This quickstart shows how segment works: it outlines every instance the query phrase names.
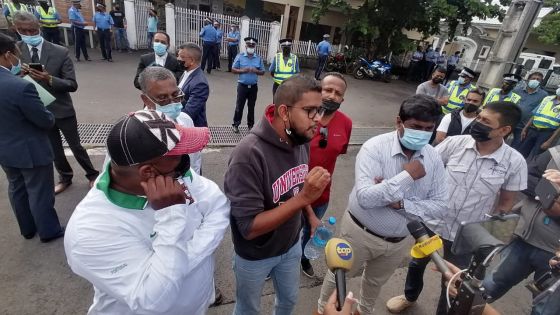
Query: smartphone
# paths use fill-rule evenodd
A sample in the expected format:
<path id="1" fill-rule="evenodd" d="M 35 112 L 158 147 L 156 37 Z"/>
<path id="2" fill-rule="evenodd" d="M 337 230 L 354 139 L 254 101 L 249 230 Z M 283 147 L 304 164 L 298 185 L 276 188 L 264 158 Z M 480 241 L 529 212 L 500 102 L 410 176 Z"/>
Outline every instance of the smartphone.
<path id="1" fill-rule="evenodd" d="M 42 72 L 43 70 L 43 65 L 39 63 L 29 63 L 28 66 L 32 69 Z"/>
<path id="2" fill-rule="evenodd" d="M 543 209 L 550 209 L 553 205 L 555 201 L 560 195 L 560 185 L 553 183 L 545 178 L 541 178 L 535 189 L 535 193 L 539 200 L 542 205 Z"/>

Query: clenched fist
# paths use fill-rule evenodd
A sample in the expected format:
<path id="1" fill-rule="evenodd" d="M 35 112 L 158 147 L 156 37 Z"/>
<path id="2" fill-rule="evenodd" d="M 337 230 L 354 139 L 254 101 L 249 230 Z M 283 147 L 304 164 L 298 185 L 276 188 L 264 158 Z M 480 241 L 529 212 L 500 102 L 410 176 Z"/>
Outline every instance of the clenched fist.
<path id="1" fill-rule="evenodd" d="M 425 176 L 426 174 L 425 170 L 422 164 L 419 160 L 414 160 L 409 163 L 405 164 L 404 165 L 403 167 L 405 171 L 407 171 L 414 180 L 417 180 Z"/>
<path id="2" fill-rule="evenodd" d="M 325 169 L 321 167 L 317 166 L 312 169 L 306 176 L 303 188 L 300 194 L 307 204 L 311 204 L 321 196 L 324 190 L 330 181 L 331 177 L 330 173 Z"/>

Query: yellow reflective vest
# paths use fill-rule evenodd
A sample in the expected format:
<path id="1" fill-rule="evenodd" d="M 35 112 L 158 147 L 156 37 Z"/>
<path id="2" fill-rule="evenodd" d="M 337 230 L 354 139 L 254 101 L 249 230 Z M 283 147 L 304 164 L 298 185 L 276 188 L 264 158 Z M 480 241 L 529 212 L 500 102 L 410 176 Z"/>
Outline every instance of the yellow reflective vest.
<path id="1" fill-rule="evenodd" d="M 463 108 L 464 104 L 463 105 L 464 100 L 469 92 L 470 91 L 476 88 L 474 85 L 470 84 L 466 87 L 462 87 L 456 80 L 450 82 L 448 87 L 449 97 L 448 104 L 442 107 L 443 114 L 449 113 L 454 110 Z"/>
<path id="2" fill-rule="evenodd" d="M 517 94 L 513 92 L 508 93 L 510 94 L 505 95 L 501 95 L 501 88 L 492 88 L 488 93 L 483 103 L 484 107 L 487 103 L 499 101 L 504 101 L 511 102 L 516 104 L 520 101 L 521 97 Z"/>
<path id="3" fill-rule="evenodd" d="M 285 79 L 289 78 L 297 73 L 298 68 L 297 67 L 297 62 L 298 62 L 296 54 L 290 54 L 290 57 L 286 63 L 284 61 L 283 55 L 281 52 L 276 54 L 275 59 L 275 65 L 273 81 L 278 84 L 281 84 Z"/>
<path id="4" fill-rule="evenodd" d="M 46 13 L 43 8 L 44 7 L 38 6 L 37 5 L 36 10 L 40 17 L 39 20 L 42 27 L 55 28 L 56 28 L 59 21 L 56 17 L 56 11 L 53 7 L 49 7 L 48 11 Z"/>
<path id="5" fill-rule="evenodd" d="M 19 10 L 13 2 L 9 1 L 5 1 L 4 4 L 8 9 L 9 15 L 6 17 L 9 22 L 11 23 L 14 14 L 20 11 L 23 12 L 29 12 L 29 8 L 25 4 L 21 3 L 18 5 L 20 5 Z"/>
<path id="6" fill-rule="evenodd" d="M 544 98 L 537 109 L 533 115 L 533 120 L 532 124 L 539 129 L 557 129 L 560 125 L 560 101 L 558 101 L 556 96 L 549 96 Z"/>

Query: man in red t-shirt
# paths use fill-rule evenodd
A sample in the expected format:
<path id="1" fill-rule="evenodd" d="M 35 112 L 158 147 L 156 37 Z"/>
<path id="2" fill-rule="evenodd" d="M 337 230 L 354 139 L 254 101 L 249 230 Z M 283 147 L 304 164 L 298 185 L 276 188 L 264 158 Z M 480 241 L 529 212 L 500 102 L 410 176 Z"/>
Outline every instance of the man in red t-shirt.
<path id="1" fill-rule="evenodd" d="M 347 83 L 342 74 L 335 72 L 326 73 L 321 82 L 322 88 L 322 106 L 324 113 L 318 124 L 317 131 L 310 143 L 310 149 L 309 168 L 311 169 L 316 166 L 320 166 L 328 170 L 329 174 L 333 174 L 337 158 L 341 154 L 345 154 L 349 143 L 352 127 L 352 121 L 348 116 L 338 110 L 344 99 L 344 95 L 347 87 Z M 316 216 L 321 219 L 327 210 L 330 196 L 330 183 L 329 183 L 320 198 L 311 205 Z M 309 260 L 302 254 L 301 264 L 304 274 L 310 277 L 314 277 L 314 270 Z M 310 226 L 306 220 L 303 230 L 302 245 L 304 249 L 310 238 Z"/>

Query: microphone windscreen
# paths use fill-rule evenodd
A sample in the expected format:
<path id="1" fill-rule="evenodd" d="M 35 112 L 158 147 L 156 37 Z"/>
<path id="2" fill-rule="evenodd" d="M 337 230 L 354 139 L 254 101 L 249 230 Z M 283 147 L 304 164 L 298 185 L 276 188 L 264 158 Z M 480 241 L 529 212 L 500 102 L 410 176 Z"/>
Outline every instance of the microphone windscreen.
<path id="1" fill-rule="evenodd" d="M 417 240 L 421 237 L 428 234 L 424 226 L 418 221 L 412 221 L 407 224 L 407 228 L 412 236 Z"/>
<path id="2" fill-rule="evenodd" d="M 327 243 L 325 247 L 325 256 L 327 265 L 330 270 L 333 271 L 336 269 L 350 270 L 352 266 L 353 260 L 353 254 L 351 246 L 348 242 L 342 239 L 338 238 L 331 238 Z"/>

